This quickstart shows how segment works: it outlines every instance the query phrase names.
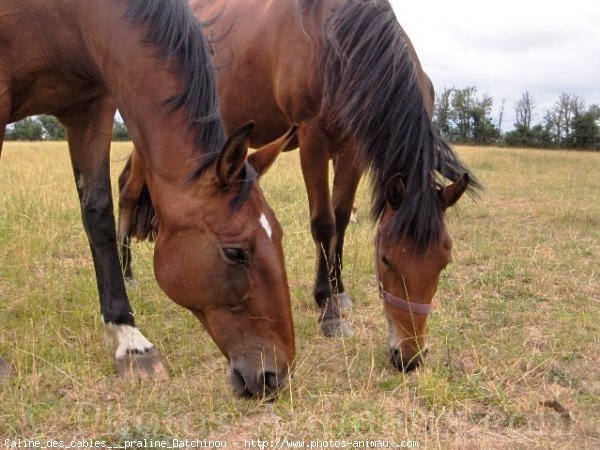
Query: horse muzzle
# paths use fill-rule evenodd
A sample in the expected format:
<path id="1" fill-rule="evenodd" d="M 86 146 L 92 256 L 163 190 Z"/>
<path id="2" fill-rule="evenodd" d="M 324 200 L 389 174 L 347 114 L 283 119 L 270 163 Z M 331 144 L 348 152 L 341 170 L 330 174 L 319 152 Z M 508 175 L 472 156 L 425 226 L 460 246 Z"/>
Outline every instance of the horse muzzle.
<path id="1" fill-rule="evenodd" d="M 407 350 L 402 351 L 401 347 L 390 347 L 390 359 L 393 365 L 400 371 L 405 372 L 409 372 L 413 371 L 420 366 L 423 361 L 424 357 L 428 354 L 429 350 L 428 348 L 423 349 L 415 353 L 415 352 Z"/>
<path id="2" fill-rule="evenodd" d="M 254 370 L 243 364 L 238 364 L 232 362 L 229 375 L 229 380 L 238 396 L 249 398 L 272 398 L 274 395 L 287 381 L 289 372 L 287 366 L 279 370 L 274 370 L 266 368 L 262 368 L 259 370 Z"/>

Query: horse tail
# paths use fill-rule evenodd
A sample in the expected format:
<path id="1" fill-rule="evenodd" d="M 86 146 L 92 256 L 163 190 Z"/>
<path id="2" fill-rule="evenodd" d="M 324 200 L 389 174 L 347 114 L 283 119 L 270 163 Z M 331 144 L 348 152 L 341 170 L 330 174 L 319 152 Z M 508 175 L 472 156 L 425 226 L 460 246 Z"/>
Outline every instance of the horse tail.
<path id="1" fill-rule="evenodd" d="M 158 231 L 158 224 L 156 218 L 156 214 L 152 202 L 151 196 L 146 183 L 144 183 L 142 190 L 135 204 L 132 212 L 130 228 L 130 237 L 135 238 L 140 241 L 145 240 L 154 241 L 156 235 Z"/>
<path id="2" fill-rule="evenodd" d="M 128 233 L 130 238 L 135 238 L 139 240 L 148 240 L 153 241 L 158 230 L 157 225 L 156 216 L 149 191 L 146 183 L 144 183 L 139 195 L 134 204 L 132 210 Z M 135 149 L 127 160 L 123 169 L 118 178 L 118 187 L 120 196 L 129 192 L 127 185 L 133 175 L 132 170 L 133 161 L 135 154 Z M 120 200 L 119 208 L 123 207 Z"/>

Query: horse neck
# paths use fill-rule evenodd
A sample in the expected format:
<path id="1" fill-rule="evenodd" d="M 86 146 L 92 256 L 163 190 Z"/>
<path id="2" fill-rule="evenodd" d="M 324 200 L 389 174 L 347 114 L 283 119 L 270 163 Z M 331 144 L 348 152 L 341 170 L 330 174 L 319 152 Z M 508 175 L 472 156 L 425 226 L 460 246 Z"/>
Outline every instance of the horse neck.
<path id="1" fill-rule="evenodd" d="M 131 137 L 145 164 L 146 168 L 151 174 L 175 182 L 191 172 L 188 166 L 192 154 L 194 135 L 186 120 L 185 110 L 181 109 L 173 111 L 164 101 L 180 93 L 183 88 L 181 81 L 165 62 L 153 56 L 156 51 L 152 46 L 139 45 L 113 45 L 111 51 L 111 62 L 103 67 L 103 76 L 126 124 Z M 136 43 L 144 38 L 143 32 L 130 30 L 122 31 Z"/>
<path id="2" fill-rule="evenodd" d="M 147 31 L 144 26 L 133 26 L 124 18 L 127 2 L 113 1 L 113 8 L 106 7 L 105 2 L 88 1 L 85 8 L 87 15 L 96 25 L 92 27 L 94 34 L 86 43 L 95 63 L 127 126 L 131 137 L 142 160 L 147 176 L 148 186 L 158 212 L 161 207 L 161 197 L 172 198 L 178 192 L 189 189 L 188 179 L 194 167 L 193 149 L 196 134 L 189 123 L 185 107 L 175 110 L 164 101 L 181 93 L 184 88 L 183 76 L 169 64 L 169 60 L 157 56 L 160 50 L 156 45 L 145 43 Z M 106 23 L 107 26 L 99 27 L 97 23 Z M 214 149 L 200 149 L 210 151 Z"/>

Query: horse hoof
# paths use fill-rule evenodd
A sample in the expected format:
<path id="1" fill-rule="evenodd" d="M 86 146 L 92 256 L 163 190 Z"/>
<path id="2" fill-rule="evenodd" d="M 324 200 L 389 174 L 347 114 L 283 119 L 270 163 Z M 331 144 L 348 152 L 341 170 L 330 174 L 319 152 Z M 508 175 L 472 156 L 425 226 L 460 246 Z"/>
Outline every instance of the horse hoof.
<path id="1" fill-rule="evenodd" d="M 334 297 L 336 297 L 339 303 L 339 305 L 342 310 L 346 310 L 348 311 L 352 309 L 352 302 L 350 298 L 346 292 L 341 292 L 343 293 L 334 294 Z"/>
<path id="2" fill-rule="evenodd" d="M 333 319 L 325 319 L 320 322 L 320 326 L 321 330 L 326 337 L 341 337 L 346 338 L 351 337 L 353 333 L 349 324 L 345 319 L 339 318 L 335 318 Z"/>
<path id="3" fill-rule="evenodd" d="M 2 358 L 0 358 L 0 383 L 2 383 L 6 381 L 10 378 L 12 371 L 10 364 Z"/>
<path id="4" fill-rule="evenodd" d="M 117 359 L 116 363 L 119 376 L 121 379 L 135 381 L 139 380 L 144 381 L 157 381 L 169 379 L 169 375 L 168 370 L 162 361 L 158 352 L 154 347 L 142 353 L 128 353 L 122 358 Z"/>

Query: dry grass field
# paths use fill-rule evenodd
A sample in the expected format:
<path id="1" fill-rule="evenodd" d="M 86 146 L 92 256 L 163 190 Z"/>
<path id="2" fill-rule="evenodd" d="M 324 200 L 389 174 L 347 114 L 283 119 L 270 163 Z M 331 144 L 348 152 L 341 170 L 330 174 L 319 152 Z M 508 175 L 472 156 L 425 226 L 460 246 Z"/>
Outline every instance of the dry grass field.
<path id="1" fill-rule="evenodd" d="M 307 205 L 296 152 L 284 154 L 261 183 L 285 231 L 285 250 L 297 338 L 297 364 L 289 387 L 272 403 L 235 398 L 226 380 L 227 363 L 194 317 L 167 299 L 157 287 L 152 270 L 152 246 L 146 243 L 133 246 L 137 284 L 128 288 L 139 327 L 159 349 L 171 371 L 170 382 L 127 385 L 116 378 L 112 359 L 104 347 L 93 266 L 83 230 L 65 143 L 5 143 L 0 168 L 0 352 L 16 368 L 14 378 L 0 386 L 0 448 L 10 446 L 15 439 L 54 440 L 96 439 L 110 446 L 123 446 L 130 439 L 172 440 L 199 439 L 227 440 L 228 448 L 244 448 L 244 439 L 264 440 L 268 444 L 297 440 L 319 448 L 358 444 L 367 440 L 417 441 L 421 448 L 600 448 L 600 154 L 490 148 L 458 148 L 487 189 L 478 203 L 465 198 L 447 216 L 455 241 L 454 262 L 444 273 L 428 325 L 431 351 L 423 367 L 409 375 L 398 373 L 387 360 L 385 320 L 377 293 L 372 260 L 373 227 L 368 218 L 369 195 L 363 183 L 357 201 L 359 221 L 348 228 L 345 275 L 347 287 L 356 307 L 348 314 L 356 335 L 348 340 L 332 340 L 320 336 L 311 295 L 315 254 L 308 226 Z M 112 158 L 113 182 L 121 169 L 131 144 L 115 144 Z"/>

